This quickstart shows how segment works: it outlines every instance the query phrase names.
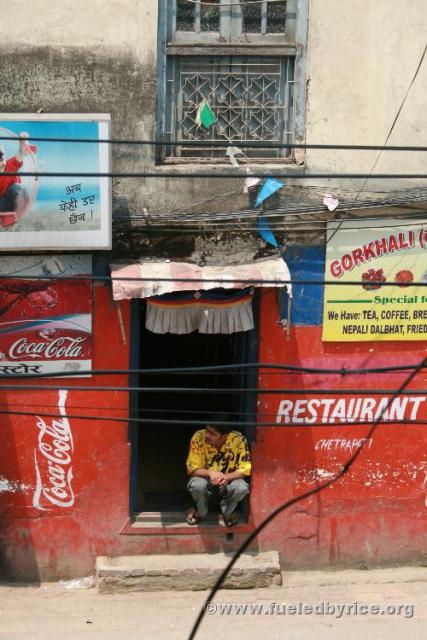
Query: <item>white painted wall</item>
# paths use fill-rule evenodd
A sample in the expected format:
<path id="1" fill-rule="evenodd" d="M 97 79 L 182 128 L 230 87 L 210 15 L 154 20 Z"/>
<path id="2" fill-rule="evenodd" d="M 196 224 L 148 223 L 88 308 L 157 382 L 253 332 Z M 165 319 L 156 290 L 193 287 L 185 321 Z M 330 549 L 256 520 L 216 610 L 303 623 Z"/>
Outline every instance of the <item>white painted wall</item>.
<path id="1" fill-rule="evenodd" d="M 417 68 L 427 41 L 427 6 L 424 0 L 311 0 L 308 54 L 308 73 L 309 85 L 306 127 L 307 143 L 362 144 L 383 145 Z M 427 56 L 410 92 L 389 141 L 390 145 L 427 145 Z M 328 152 L 311 151 L 306 155 L 310 171 L 353 172 L 371 171 L 378 152 Z M 375 170 L 379 173 L 403 172 L 427 173 L 427 154 L 383 152 Z"/>
<path id="2" fill-rule="evenodd" d="M 111 49 L 129 49 L 142 58 L 147 55 L 152 56 L 157 47 L 157 0 L 15 0 L 12 8 L 8 0 L 0 0 L 1 32 L 1 46 L 17 47 L 19 43 L 38 46 L 42 45 L 70 47 L 107 47 Z"/>

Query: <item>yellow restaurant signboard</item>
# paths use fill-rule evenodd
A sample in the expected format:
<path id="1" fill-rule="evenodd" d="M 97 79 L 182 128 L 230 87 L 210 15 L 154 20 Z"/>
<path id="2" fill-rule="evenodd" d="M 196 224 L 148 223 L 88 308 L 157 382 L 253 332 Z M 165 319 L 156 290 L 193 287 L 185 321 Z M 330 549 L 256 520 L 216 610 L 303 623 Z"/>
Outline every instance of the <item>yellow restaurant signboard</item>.
<path id="1" fill-rule="evenodd" d="M 384 219 L 335 222 L 328 223 L 325 281 L 341 284 L 325 284 L 323 341 L 404 341 L 427 340 L 427 286 L 415 285 L 410 283 L 427 283 L 427 221 Z M 360 284 L 350 285 L 357 280 Z"/>

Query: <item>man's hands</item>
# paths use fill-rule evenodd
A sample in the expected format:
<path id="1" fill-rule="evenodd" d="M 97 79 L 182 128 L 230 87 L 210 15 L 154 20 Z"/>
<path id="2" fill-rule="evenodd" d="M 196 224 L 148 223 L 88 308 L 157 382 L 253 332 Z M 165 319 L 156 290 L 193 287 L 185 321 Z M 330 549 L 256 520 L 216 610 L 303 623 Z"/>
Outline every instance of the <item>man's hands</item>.
<path id="1" fill-rule="evenodd" d="M 223 473 L 219 471 L 209 470 L 209 479 L 212 485 L 220 487 L 218 488 L 223 488 L 229 484 L 234 478 L 235 480 L 233 473 L 229 474 L 227 473 Z M 241 477 L 241 474 L 236 473 L 236 477 Z"/>
<path id="2" fill-rule="evenodd" d="M 193 472 L 192 476 L 199 477 L 203 477 L 208 479 L 213 486 L 217 486 L 222 489 L 228 485 L 232 481 L 239 478 L 244 478 L 243 474 L 238 471 L 236 471 L 229 473 L 223 473 L 219 471 L 211 469 L 206 469 L 200 468 Z"/>
<path id="3" fill-rule="evenodd" d="M 212 485 L 217 486 L 221 486 L 219 487 L 225 486 L 226 482 L 225 477 L 226 479 L 226 474 L 223 474 L 222 472 L 214 470 L 210 470 L 208 471 L 209 477 L 209 479 Z"/>

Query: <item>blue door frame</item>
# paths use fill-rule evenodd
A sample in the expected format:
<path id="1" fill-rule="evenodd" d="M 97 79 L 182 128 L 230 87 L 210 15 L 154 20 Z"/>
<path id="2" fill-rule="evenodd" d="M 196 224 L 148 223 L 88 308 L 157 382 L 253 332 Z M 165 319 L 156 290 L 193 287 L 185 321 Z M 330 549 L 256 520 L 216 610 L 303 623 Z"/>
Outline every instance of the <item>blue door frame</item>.
<path id="1" fill-rule="evenodd" d="M 129 395 L 129 415 L 130 471 L 129 513 L 131 518 L 135 512 L 137 500 L 138 463 L 140 424 L 132 419 L 139 417 L 139 401 L 140 393 L 136 390 L 132 390 Z M 144 321 L 144 303 L 140 300 L 131 300 L 130 329 L 130 353 L 129 368 L 134 372 L 129 375 L 129 386 L 136 388 L 140 385 L 140 374 L 133 371 L 140 369 L 141 353 L 141 328 Z M 258 358 L 259 298 L 256 291 L 253 302 L 254 330 L 243 334 L 240 344 L 240 362 L 250 364 L 257 364 Z M 246 417 L 247 421 L 255 424 L 244 429 L 249 442 L 254 442 L 256 433 L 257 399 L 257 394 L 253 393 L 249 394 L 240 393 L 239 410 L 242 418 Z M 245 377 L 240 378 L 242 392 L 244 387 L 257 388 L 258 380 L 258 370 L 255 366 Z"/>

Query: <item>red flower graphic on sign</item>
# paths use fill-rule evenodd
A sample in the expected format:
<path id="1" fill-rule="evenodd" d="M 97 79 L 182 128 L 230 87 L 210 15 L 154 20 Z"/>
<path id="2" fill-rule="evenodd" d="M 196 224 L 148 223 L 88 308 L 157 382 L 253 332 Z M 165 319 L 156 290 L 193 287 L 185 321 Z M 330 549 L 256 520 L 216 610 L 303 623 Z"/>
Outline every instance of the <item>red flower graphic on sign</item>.
<path id="1" fill-rule="evenodd" d="M 365 283 L 361 286 L 366 290 L 373 290 L 381 288 L 381 283 L 386 281 L 386 277 L 382 268 L 377 270 L 371 268 L 366 272 L 362 274 L 362 280 Z"/>

